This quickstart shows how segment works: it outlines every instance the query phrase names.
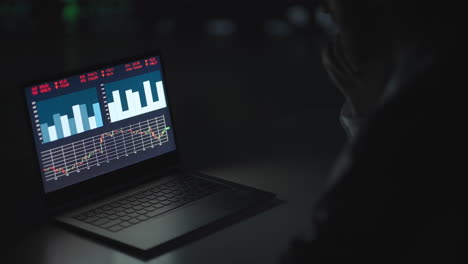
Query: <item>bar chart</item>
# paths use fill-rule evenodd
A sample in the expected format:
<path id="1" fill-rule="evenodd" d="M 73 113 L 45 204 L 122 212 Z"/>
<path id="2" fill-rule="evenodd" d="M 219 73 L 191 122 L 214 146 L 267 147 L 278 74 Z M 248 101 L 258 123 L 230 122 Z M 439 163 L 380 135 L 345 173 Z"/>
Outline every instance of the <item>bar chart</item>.
<path id="1" fill-rule="evenodd" d="M 107 104 L 110 120 L 111 123 L 115 122 L 167 107 L 161 75 L 160 71 L 155 71 L 153 72 L 147 73 L 129 78 L 105 84 L 103 88 L 108 99 L 108 104 Z"/>
<path id="2" fill-rule="evenodd" d="M 103 126 L 103 121 L 95 87 L 85 90 L 41 101 L 36 102 L 36 113 L 35 118 L 39 133 L 39 137 L 43 144 L 51 142 Z"/>
<path id="3" fill-rule="evenodd" d="M 80 172 L 104 164 L 116 162 L 120 159 L 128 157 L 144 151 L 152 149 L 156 150 L 157 147 L 169 142 L 168 130 L 171 128 L 166 126 L 166 121 L 164 115 L 156 117 L 97 135 L 44 151 L 40 153 L 44 173 L 45 181 L 56 180 L 61 177 Z"/>

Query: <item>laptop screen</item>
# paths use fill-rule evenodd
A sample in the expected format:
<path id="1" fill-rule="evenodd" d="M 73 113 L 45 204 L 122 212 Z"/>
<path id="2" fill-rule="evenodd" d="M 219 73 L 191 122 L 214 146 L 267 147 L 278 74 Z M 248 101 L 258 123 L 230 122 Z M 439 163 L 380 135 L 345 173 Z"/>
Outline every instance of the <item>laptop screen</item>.
<path id="1" fill-rule="evenodd" d="M 32 86 L 26 88 L 26 98 L 33 131 L 42 180 L 45 192 L 51 192 L 98 176 L 172 151 L 176 149 L 173 132 L 171 128 L 171 119 L 166 98 L 160 56 L 155 56 L 108 67 Z"/>

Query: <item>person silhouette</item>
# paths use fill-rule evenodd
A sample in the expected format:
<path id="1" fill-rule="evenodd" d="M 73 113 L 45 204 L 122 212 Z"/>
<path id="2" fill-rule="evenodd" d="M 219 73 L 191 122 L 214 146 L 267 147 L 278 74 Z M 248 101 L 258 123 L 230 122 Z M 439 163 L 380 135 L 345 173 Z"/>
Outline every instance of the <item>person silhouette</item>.
<path id="1" fill-rule="evenodd" d="M 423 263 L 428 262 L 459 263 L 466 259 L 466 251 L 463 245 L 467 238 L 466 189 L 463 179 L 467 173 L 462 159 L 464 150 L 461 146 L 463 138 L 462 94 L 459 88 L 464 80 L 463 68 L 458 66 L 463 60 L 461 56 L 462 45 L 459 27 L 463 15 L 460 6 L 437 3 L 395 0 L 363 1 L 326 0 L 321 3 L 335 22 L 338 32 L 322 52 L 323 64 L 333 82 L 343 94 L 346 100 L 340 119 L 350 138 L 346 146 L 338 158 L 319 203 L 314 206 L 313 223 L 315 233 L 313 237 L 294 239 L 281 258 L 280 263 L 341 263 L 345 262 L 374 263 Z"/>

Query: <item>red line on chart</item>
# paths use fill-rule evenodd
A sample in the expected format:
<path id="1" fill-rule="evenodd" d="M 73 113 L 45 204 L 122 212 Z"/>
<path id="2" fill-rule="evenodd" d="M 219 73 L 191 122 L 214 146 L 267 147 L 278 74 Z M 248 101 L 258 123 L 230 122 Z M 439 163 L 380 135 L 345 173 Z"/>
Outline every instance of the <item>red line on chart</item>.
<path id="1" fill-rule="evenodd" d="M 167 126 L 159 135 L 154 132 L 151 128 L 145 131 L 135 130 L 129 129 L 125 130 L 119 129 L 121 130 L 115 130 L 101 134 L 99 139 L 100 143 L 99 148 L 92 151 L 88 153 L 79 161 L 67 168 L 61 167 L 56 167 L 52 166 L 44 169 L 43 172 L 52 171 L 56 172 L 54 173 L 60 172 L 64 174 L 68 174 L 72 170 L 81 165 L 94 154 L 98 152 L 103 152 L 104 137 L 112 137 L 117 134 L 123 134 L 128 133 L 132 134 L 149 135 L 159 141 L 163 135 L 171 128 Z"/>

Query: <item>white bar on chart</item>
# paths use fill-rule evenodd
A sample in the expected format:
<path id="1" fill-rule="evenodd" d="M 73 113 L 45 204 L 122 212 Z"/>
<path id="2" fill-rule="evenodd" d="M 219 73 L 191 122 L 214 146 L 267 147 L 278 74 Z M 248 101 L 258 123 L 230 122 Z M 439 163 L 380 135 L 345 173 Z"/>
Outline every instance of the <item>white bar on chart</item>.
<path id="1" fill-rule="evenodd" d="M 88 118 L 90 126 L 90 129 L 95 129 L 97 127 L 96 120 L 95 116 L 90 117 Z"/>
<path id="2" fill-rule="evenodd" d="M 115 103 L 113 102 L 109 103 L 108 104 L 108 108 L 110 117 L 112 121 L 120 121 L 118 120 L 117 119 L 116 114 L 117 112 L 115 108 Z"/>
<path id="3" fill-rule="evenodd" d="M 136 106 L 135 106 L 133 98 L 133 93 L 131 89 L 130 90 L 126 90 L 125 92 L 127 100 L 128 108 L 129 108 L 128 112 L 129 116 L 135 116 L 136 111 L 135 110 Z"/>
<path id="4" fill-rule="evenodd" d="M 129 110 L 123 111 L 121 113 L 121 119 L 125 119 L 131 117 L 130 114 L 130 108 Z"/>
<path id="5" fill-rule="evenodd" d="M 54 141 L 57 140 L 57 134 L 55 124 L 54 126 L 50 126 L 48 127 L 49 137 L 50 141 Z"/>
<path id="6" fill-rule="evenodd" d="M 117 90 L 115 90 L 112 92 L 113 102 L 111 103 L 109 103 L 109 112 L 114 116 L 111 116 L 111 120 L 114 122 L 115 121 L 113 120 L 118 121 L 123 119 L 121 113 L 122 115 L 122 105 L 120 96 L 120 92 Z M 112 108 L 111 110 L 111 105 L 112 103 Z"/>
<path id="7" fill-rule="evenodd" d="M 62 115 L 64 116 L 60 116 L 61 123 L 63 132 L 63 136 L 66 137 L 70 136 L 71 134 L 71 132 L 69 122 L 68 115 Z"/>
<path id="8" fill-rule="evenodd" d="M 147 107 L 151 106 L 153 103 L 153 97 L 151 89 L 150 81 L 144 81 L 143 83 L 145 95 L 146 97 Z"/>
<path id="9" fill-rule="evenodd" d="M 80 107 L 79 105 L 76 105 L 72 106 L 73 113 L 75 121 L 76 127 L 76 132 L 79 133 L 83 132 L 84 130 L 82 117 Z"/>
<path id="10" fill-rule="evenodd" d="M 166 103 L 163 86 L 162 81 L 160 81 L 155 83 L 156 85 L 158 97 L 158 101 L 156 102 L 152 102 L 147 106 L 143 108 L 143 113 L 147 113 L 148 112 L 153 111 L 164 108 L 166 107 Z M 146 93 L 146 88 L 145 91 Z"/>
<path id="11" fill-rule="evenodd" d="M 135 115 L 139 115 L 143 113 L 141 104 L 139 92 L 133 92 L 132 95 L 133 101 L 134 99 L 135 111 Z"/>
<path id="12" fill-rule="evenodd" d="M 159 82 L 156 82 L 157 91 L 159 100 L 158 99 L 157 105 L 158 103 L 157 109 L 165 108 L 167 106 L 166 103 L 164 91 L 163 85 L 162 81 L 157 81 Z"/>
<path id="13" fill-rule="evenodd" d="M 138 92 L 133 92 L 132 89 L 125 90 L 125 95 L 127 102 L 128 110 L 123 111 L 123 109 L 119 90 L 112 91 L 113 102 L 109 103 L 108 105 L 110 117 L 112 122 L 118 121 L 139 115 L 160 109 L 167 107 L 164 91 L 164 89 L 162 81 L 155 82 L 153 85 L 156 85 L 156 88 L 158 100 L 159 101 L 153 102 L 155 95 L 153 95 L 151 88 L 151 82 L 148 80 L 143 82 L 144 91 Z M 141 101 L 141 96 L 145 96 L 147 106 L 143 107 Z M 139 93 L 145 93 L 143 95 Z"/>

